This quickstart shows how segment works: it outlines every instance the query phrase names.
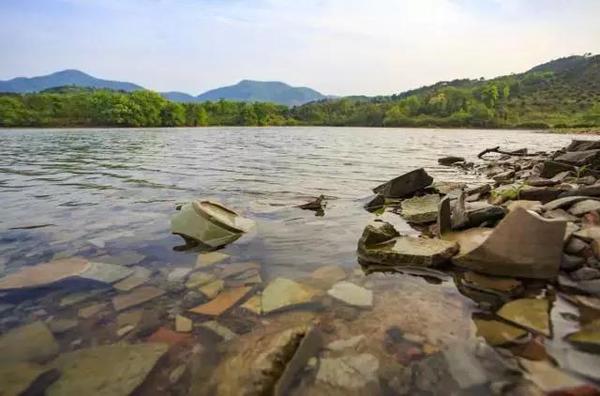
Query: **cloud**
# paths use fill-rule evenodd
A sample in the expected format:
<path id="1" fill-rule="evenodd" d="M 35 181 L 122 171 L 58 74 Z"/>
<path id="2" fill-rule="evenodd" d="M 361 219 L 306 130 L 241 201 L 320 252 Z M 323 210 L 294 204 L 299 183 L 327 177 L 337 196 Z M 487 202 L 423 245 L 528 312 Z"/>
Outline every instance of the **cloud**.
<path id="1" fill-rule="evenodd" d="M 331 94 L 389 94 L 445 79 L 496 75 L 522 71 L 540 62 L 575 53 L 600 52 L 600 24 L 595 20 L 600 13 L 600 2 L 593 0 L 421 0 L 417 1 L 385 0 L 306 0 L 302 1 L 278 0 L 52 0 L 41 2 L 30 0 L 4 0 L 0 5 L 0 49 L 6 56 L 0 66 L 0 78 L 43 73 L 64 68 L 78 68 L 99 76 L 133 81 L 156 90 L 182 90 L 194 93 L 247 78 L 281 80 L 298 85 L 307 85 Z"/>

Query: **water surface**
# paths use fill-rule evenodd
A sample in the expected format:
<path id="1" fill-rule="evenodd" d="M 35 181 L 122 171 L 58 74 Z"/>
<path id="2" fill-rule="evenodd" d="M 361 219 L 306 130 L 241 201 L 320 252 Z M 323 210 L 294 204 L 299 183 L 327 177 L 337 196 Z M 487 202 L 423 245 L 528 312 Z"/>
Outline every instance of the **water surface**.
<path id="1" fill-rule="evenodd" d="M 481 149 L 495 146 L 550 150 L 566 146 L 571 136 L 507 130 L 455 130 L 299 127 L 293 128 L 108 129 L 60 130 L 0 130 L 0 269 L 7 274 L 21 267 L 64 257 L 82 256 L 89 258 L 121 256 L 133 253 L 140 255 L 139 265 L 155 270 L 154 284 L 165 287 L 165 276 L 176 267 L 193 267 L 199 250 L 177 251 L 172 248 L 181 244 L 181 239 L 170 234 L 169 221 L 177 203 L 199 198 L 209 198 L 221 201 L 258 222 L 257 230 L 223 249 L 234 261 L 255 261 L 261 264 L 261 275 L 265 283 L 277 276 L 302 280 L 319 267 L 332 264 L 344 267 L 351 276 L 359 276 L 355 253 L 357 241 L 364 227 L 375 215 L 367 213 L 362 206 L 376 185 L 417 167 L 423 167 L 438 180 L 473 182 L 477 178 L 437 164 L 437 158 L 446 155 L 464 156 L 471 161 Z M 377 274 L 363 282 L 377 293 L 392 293 L 400 305 L 418 300 L 422 311 L 403 316 L 403 325 L 434 343 L 447 337 L 438 318 L 427 314 L 427 306 L 435 316 L 448 311 L 469 321 L 475 305 L 458 293 L 451 281 L 433 285 L 420 278 L 404 277 L 394 280 Z M 49 320 L 58 317 L 74 317 L 81 305 L 70 310 L 58 309 L 51 300 L 39 299 L 27 306 L 17 305 L 0 314 L 0 329 L 5 330 L 34 319 Z M 64 349 L 94 344 L 116 342 L 115 335 L 107 336 L 98 329 L 103 325 L 92 321 L 86 329 L 82 324 L 60 342 Z M 320 194 L 329 197 L 325 217 L 294 207 Z M 169 327 L 180 295 L 162 297 L 165 303 L 153 309 L 164 309 L 163 325 Z M 468 329 L 457 331 L 456 337 L 472 336 L 472 329 Z M 397 218 L 400 229 L 408 232 L 410 227 Z M 239 325 L 236 332 L 250 331 L 251 327 Z"/>

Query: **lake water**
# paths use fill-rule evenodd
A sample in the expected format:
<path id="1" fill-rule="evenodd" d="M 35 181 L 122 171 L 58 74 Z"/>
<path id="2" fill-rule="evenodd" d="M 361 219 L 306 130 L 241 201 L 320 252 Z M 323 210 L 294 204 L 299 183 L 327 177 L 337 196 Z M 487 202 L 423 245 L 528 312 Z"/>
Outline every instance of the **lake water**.
<path id="1" fill-rule="evenodd" d="M 364 227 L 376 216 L 362 209 L 374 186 L 417 167 L 424 167 L 437 180 L 474 182 L 477 178 L 437 164 L 439 156 L 457 155 L 472 159 L 484 148 L 496 146 L 548 150 L 565 146 L 572 136 L 505 130 L 455 130 L 299 127 L 295 128 L 251 128 L 0 130 L 0 272 L 11 273 L 22 267 L 65 257 L 106 258 L 133 257 L 136 265 L 154 270 L 150 283 L 166 289 L 166 276 L 177 267 L 194 267 L 199 250 L 175 250 L 182 238 L 170 234 L 169 221 L 178 203 L 205 197 L 220 201 L 257 222 L 257 230 L 221 250 L 231 256 L 229 262 L 257 261 L 264 284 L 279 276 L 301 281 L 309 277 L 314 270 L 329 264 L 343 267 L 350 278 L 375 291 L 374 313 L 378 310 L 379 293 L 395 300 L 400 314 L 384 319 L 374 333 L 396 324 L 405 332 L 416 333 L 435 349 L 453 341 L 440 327 L 448 325 L 450 313 L 459 315 L 458 323 L 468 325 L 456 329 L 456 338 L 473 336 L 471 316 L 476 306 L 456 290 L 452 280 L 434 284 L 414 276 L 361 275 L 356 259 L 356 245 Z M 18 300 L 6 297 L 6 310 L 0 313 L 0 332 L 35 320 L 78 319 L 78 326 L 56 336 L 62 351 L 118 342 L 115 332 L 115 313 L 108 306 L 98 318 L 78 318 L 78 310 L 91 304 L 110 301 L 116 291 L 109 291 L 63 309 L 56 302 L 74 291 L 64 288 Z M 168 294 L 135 308 L 149 308 L 159 313 L 159 326 L 173 329 L 173 313 L 184 312 L 177 306 L 186 290 Z M 218 319 L 237 334 L 248 333 L 277 319 L 275 314 L 265 318 L 239 314 L 237 310 Z M 329 198 L 324 217 L 294 207 L 322 194 Z M 361 312 L 349 314 L 348 326 L 337 327 L 339 334 L 352 335 L 352 319 L 366 326 L 372 318 Z M 195 327 L 191 338 L 207 350 L 215 347 L 210 334 Z M 326 316 L 336 310 L 331 300 L 311 314 Z M 170 388 L 158 379 L 147 386 L 146 393 Z M 170 372 L 187 359 L 182 357 L 165 364 L 163 372 Z M 184 376 L 172 389 L 188 389 L 193 380 Z M 126 340 L 141 343 L 145 336 L 132 333 Z M 411 230 L 398 216 L 395 222 L 402 232 Z M 225 346 L 213 355 L 218 356 L 227 350 Z M 347 320 L 336 314 L 331 320 Z M 199 324 L 207 318 L 192 318 Z M 207 366 L 216 366 L 217 357 Z M 406 307 L 419 300 L 413 308 Z"/>

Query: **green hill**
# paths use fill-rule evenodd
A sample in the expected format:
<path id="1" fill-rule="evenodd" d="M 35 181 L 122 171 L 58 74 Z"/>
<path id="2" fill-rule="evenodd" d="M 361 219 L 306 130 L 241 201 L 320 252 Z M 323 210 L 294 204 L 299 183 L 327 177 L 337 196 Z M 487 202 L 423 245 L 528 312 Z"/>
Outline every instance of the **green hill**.
<path id="1" fill-rule="evenodd" d="M 588 54 L 581 56 L 572 56 L 555 60 L 535 67 L 526 72 L 484 80 L 461 79 L 450 81 L 445 81 L 394 95 L 372 98 L 366 101 L 344 98 L 313 103 L 294 109 L 293 116 L 302 123 L 330 125 L 411 126 L 532 127 L 538 128 L 555 127 L 583 127 L 600 126 L 600 55 L 592 56 Z"/>
<path id="2" fill-rule="evenodd" d="M 20 93 L 0 94 L 0 126 L 186 126 L 209 125 L 293 125 L 432 127 L 544 128 L 600 128 L 600 55 L 585 55 L 558 59 L 535 67 L 525 72 L 489 79 L 464 79 L 442 82 L 389 96 L 328 98 L 304 88 L 294 88 L 282 83 L 244 81 L 237 85 L 212 91 L 195 98 L 195 102 L 179 103 L 195 97 L 175 92 L 161 95 L 150 91 L 140 90 L 133 91 L 74 87 L 70 84 L 37 93 Z M 268 102 L 289 104 L 304 103 L 293 107 Z"/>

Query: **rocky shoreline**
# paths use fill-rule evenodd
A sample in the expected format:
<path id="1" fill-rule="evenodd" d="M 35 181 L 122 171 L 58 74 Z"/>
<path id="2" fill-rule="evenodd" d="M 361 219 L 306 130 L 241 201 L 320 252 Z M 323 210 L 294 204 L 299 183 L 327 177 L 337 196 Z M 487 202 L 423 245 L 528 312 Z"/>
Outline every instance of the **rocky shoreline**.
<path id="1" fill-rule="evenodd" d="M 482 151 L 476 164 L 455 156 L 440 158 L 439 163 L 488 181 L 474 184 L 435 181 L 424 169 L 417 169 L 374 188 L 375 195 L 364 208 L 377 214 L 358 239 L 357 256 L 362 268 L 351 270 L 327 263 L 302 278 L 273 277 L 264 282 L 266 271 L 262 263 L 241 261 L 220 250 L 200 253 L 193 267 L 147 267 L 139 255 L 58 258 L 49 262 L 20 268 L 0 278 L 0 394 L 101 394 L 244 395 L 271 394 L 315 395 L 432 394 L 599 395 L 600 363 L 600 141 L 573 141 L 567 148 L 553 152 L 506 151 L 496 147 Z M 298 208 L 313 210 L 317 216 L 325 215 L 327 196 Z M 387 218 L 393 217 L 409 223 L 414 232 L 402 235 Z"/>

